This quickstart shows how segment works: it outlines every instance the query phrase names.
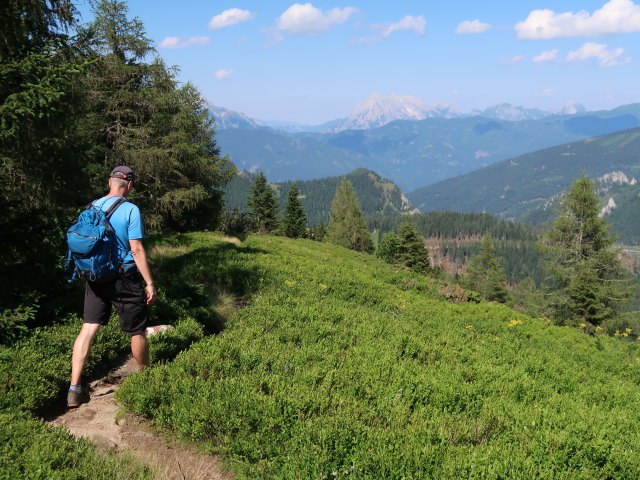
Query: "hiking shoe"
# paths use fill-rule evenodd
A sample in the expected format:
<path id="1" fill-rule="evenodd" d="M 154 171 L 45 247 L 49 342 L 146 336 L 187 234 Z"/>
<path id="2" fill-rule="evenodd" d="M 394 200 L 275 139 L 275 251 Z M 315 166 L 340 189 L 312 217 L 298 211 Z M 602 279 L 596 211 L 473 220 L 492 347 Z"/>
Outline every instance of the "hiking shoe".
<path id="1" fill-rule="evenodd" d="M 81 404 L 86 402 L 86 397 L 84 392 L 80 392 L 74 391 L 69 390 L 67 397 L 67 408 L 73 408 L 77 407 Z"/>

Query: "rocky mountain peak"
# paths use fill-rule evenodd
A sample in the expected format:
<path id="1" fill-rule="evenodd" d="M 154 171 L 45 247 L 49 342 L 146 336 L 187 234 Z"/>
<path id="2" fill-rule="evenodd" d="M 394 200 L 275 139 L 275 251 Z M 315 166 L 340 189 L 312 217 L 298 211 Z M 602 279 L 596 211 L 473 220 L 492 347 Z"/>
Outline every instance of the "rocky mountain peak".
<path id="1" fill-rule="evenodd" d="M 431 106 L 426 104 L 421 100 L 415 97 L 392 94 L 385 96 L 378 93 L 374 93 L 359 103 L 352 114 L 333 131 L 337 131 L 352 129 L 366 129 L 379 127 L 396 120 L 422 120 L 428 118 L 439 117 L 452 118 L 460 114 L 456 105 L 441 103 Z"/>

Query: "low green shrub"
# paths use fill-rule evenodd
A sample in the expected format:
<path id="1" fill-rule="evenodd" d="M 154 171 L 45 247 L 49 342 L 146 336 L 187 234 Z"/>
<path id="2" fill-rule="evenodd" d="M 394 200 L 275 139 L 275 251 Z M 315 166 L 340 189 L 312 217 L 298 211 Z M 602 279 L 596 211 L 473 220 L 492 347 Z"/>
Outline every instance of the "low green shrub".
<path id="1" fill-rule="evenodd" d="M 395 269 L 375 258 L 315 242 L 263 236 L 250 238 L 234 252 L 233 262 L 241 272 L 245 263 L 261 273 L 248 306 L 237 313 L 220 335 L 205 338 L 170 362 L 131 378 L 118 392 L 118 397 L 131 409 L 199 444 L 203 449 L 228 456 L 241 478 L 332 478 L 347 476 L 358 478 L 552 478 L 556 479 L 635 478 L 640 470 L 640 427 L 631 413 L 640 408 L 640 347 L 605 336 L 590 337 L 578 329 L 554 327 L 544 319 L 533 319 L 500 305 L 484 302 L 451 303 L 437 293 L 443 286 L 435 280 Z M 206 283 L 217 274 L 207 261 L 218 257 L 219 241 L 215 235 L 195 234 L 188 238 L 198 247 L 200 280 Z"/>
<path id="2" fill-rule="evenodd" d="M 11 309 L 6 309 L 0 312 L 0 345 L 9 345 L 23 336 L 28 332 L 27 323 L 35 318 L 35 315 L 37 311 L 37 306 L 21 306 Z"/>
<path id="3" fill-rule="evenodd" d="M 25 414 L 0 412 L 0 479 L 5 480 L 23 479 L 36 480 L 64 479 L 69 480 L 142 480 L 153 478 L 152 472 L 134 461 L 111 453 L 106 455 L 99 454 L 87 440 L 73 438 L 65 429 L 49 427 L 39 420 L 34 419 Z"/>
<path id="4" fill-rule="evenodd" d="M 70 377 L 72 347 L 81 325 L 80 318 L 69 323 L 36 329 L 31 336 L 18 342 L 10 348 L 0 349 L 0 409 L 11 409 L 37 413 L 52 405 L 57 401 L 61 401 Z M 101 329 L 96 337 L 84 372 L 89 375 L 98 365 L 114 360 L 129 347 L 129 338 L 120 331 L 118 322 L 112 320 L 107 326 Z"/>
<path id="5" fill-rule="evenodd" d="M 166 362 L 171 360 L 182 351 L 187 349 L 193 343 L 202 339 L 204 335 L 203 327 L 192 318 L 188 317 L 178 322 L 175 328 L 156 333 L 148 338 L 150 349 L 150 361 L 151 365 L 155 365 Z"/>

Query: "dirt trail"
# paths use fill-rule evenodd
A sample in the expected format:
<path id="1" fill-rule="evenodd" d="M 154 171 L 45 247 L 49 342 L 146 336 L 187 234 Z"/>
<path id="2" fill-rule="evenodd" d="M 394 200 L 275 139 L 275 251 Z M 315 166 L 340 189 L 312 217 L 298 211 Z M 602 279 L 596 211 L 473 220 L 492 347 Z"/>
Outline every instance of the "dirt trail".
<path id="1" fill-rule="evenodd" d="M 135 360 L 129 359 L 119 368 L 100 380 L 91 383 L 91 400 L 77 408 L 68 410 L 47 422 L 53 425 L 66 427 L 74 436 L 87 438 L 99 448 L 105 450 L 114 449 L 131 454 L 157 471 L 157 478 L 161 480 L 185 479 L 202 480 L 229 480 L 233 478 L 215 457 L 198 453 L 193 449 L 164 438 L 153 431 L 147 421 L 132 414 L 119 414 L 120 409 L 114 398 L 114 393 L 127 375 L 136 370 Z"/>

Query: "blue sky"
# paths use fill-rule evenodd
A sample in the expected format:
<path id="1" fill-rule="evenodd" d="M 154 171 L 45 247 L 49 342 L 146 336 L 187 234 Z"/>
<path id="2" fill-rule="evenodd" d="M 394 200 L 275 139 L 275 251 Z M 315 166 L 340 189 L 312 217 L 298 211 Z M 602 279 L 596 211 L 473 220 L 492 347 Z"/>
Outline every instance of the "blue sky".
<path id="1" fill-rule="evenodd" d="M 138 16 L 166 63 L 180 67 L 180 80 L 193 82 L 211 103 L 261 119 L 317 124 L 350 115 L 358 103 L 373 93 L 415 96 L 427 104 L 454 103 L 464 112 L 504 102 L 549 110 L 559 110 L 568 102 L 577 102 L 594 111 L 640 101 L 640 1 L 629 0 L 589 1 L 514 0 L 384 1 L 337 0 L 302 3 L 274 0 L 265 1 L 129 0 L 130 16 Z M 78 6 L 85 21 L 92 19 L 89 10 L 81 1 Z"/>

